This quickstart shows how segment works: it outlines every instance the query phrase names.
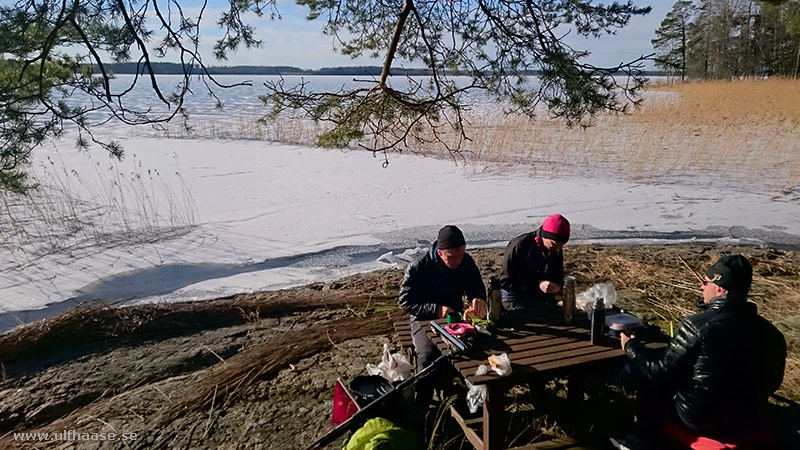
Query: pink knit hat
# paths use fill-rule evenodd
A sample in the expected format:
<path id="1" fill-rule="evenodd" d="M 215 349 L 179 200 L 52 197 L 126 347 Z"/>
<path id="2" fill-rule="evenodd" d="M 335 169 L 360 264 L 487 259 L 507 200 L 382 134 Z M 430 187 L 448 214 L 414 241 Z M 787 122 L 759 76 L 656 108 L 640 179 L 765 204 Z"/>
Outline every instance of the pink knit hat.
<path id="1" fill-rule="evenodd" d="M 565 243 L 569 240 L 570 232 L 570 223 L 566 218 L 559 214 L 554 214 L 545 219 L 541 227 L 541 237 L 551 239 L 560 243 Z"/>

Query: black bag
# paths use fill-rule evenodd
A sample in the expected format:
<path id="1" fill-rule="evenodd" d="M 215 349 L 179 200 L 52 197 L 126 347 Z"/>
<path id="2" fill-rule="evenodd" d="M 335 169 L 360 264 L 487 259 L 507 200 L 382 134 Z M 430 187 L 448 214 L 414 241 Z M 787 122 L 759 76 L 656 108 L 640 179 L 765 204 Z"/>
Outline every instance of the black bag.
<path id="1" fill-rule="evenodd" d="M 381 376 L 375 375 L 366 376 L 362 375 L 352 379 L 349 384 L 349 389 L 359 406 L 363 407 L 375 400 L 386 393 L 392 390 L 392 386 L 390 382 Z"/>

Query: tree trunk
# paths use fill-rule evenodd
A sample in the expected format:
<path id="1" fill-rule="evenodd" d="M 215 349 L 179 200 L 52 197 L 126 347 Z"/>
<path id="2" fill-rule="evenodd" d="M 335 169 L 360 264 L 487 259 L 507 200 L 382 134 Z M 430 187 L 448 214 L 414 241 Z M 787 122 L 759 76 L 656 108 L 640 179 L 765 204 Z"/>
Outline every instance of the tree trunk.
<path id="1" fill-rule="evenodd" d="M 413 0 L 405 0 L 404 3 L 403 8 L 398 17 L 398 20 L 393 31 L 393 35 L 386 56 L 380 78 L 379 85 L 382 90 L 386 91 L 388 88 L 386 83 L 391 69 L 392 64 L 403 29 L 404 29 L 406 20 L 409 14 L 414 7 Z M 433 66 L 433 61 L 431 63 Z"/>
<path id="2" fill-rule="evenodd" d="M 683 20 L 681 28 L 681 82 L 685 81 L 686 72 L 687 68 L 687 24 L 685 20 Z"/>

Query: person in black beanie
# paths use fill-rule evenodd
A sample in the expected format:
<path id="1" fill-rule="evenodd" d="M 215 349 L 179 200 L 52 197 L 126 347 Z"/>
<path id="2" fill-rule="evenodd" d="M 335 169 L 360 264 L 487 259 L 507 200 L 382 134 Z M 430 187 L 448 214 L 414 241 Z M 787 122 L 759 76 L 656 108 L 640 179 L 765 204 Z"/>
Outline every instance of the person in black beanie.
<path id="1" fill-rule="evenodd" d="M 758 315 L 754 304 L 746 299 L 751 286 L 753 270 L 748 260 L 743 255 L 729 255 L 721 258 L 707 270 L 701 286 L 703 300 L 701 304 L 702 312 L 688 317 L 679 324 L 668 346 L 661 350 L 650 349 L 634 337 L 622 333 L 621 346 L 628 356 L 630 368 L 643 377 L 643 389 L 656 384 L 663 402 L 640 402 L 647 410 L 639 412 L 660 432 L 680 441 L 682 436 L 700 436 L 745 449 L 770 447 L 764 441 L 768 424 L 768 397 L 779 388 L 783 380 L 787 349 L 785 338 L 775 326 Z"/>
<path id="2" fill-rule="evenodd" d="M 439 230 L 437 238 L 433 243 L 429 252 L 413 261 L 406 268 L 399 295 L 399 304 L 410 316 L 411 331 L 416 354 L 418 372 L 429 365 L 441 354 L 427 337 L 419 322 L 446 317 L 451 312 L 464 312 L 465 319 L 471 316 L 483 318 L 487 315 L 486 290 L 479 269 L 470 255 L 466 253 L 466 242 L 463 234 L 459 228 L 453 225 L 447 225 Z M 464 295 L 471 304 L 464 310 Z M 418 387 L 418 392 L 427 389 Z"/>

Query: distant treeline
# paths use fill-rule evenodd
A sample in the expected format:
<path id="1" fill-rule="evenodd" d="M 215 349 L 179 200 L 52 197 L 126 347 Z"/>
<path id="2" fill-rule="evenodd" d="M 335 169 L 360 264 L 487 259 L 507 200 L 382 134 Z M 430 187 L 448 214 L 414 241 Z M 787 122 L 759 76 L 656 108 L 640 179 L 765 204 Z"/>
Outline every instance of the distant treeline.
<path id="1" fill-rule="evenodd" d="M 780 76 L 800 77 L 800 0 L 764 0 L 757 2 L 738 0 L 678 0 L 655 32 L 656 37 L 652 42 L 657 53 L 657 65 L 669 70 L 676 75 L 693 79 L 727 79 L 747 77 Z"/>
<path id="2" fill-rule="evenodd" d="M 240 66 L 211 66 L 206 68 L 210 75 L 337 75 L 360 76 L 380 76 L 382 68 L 378 66 L 357 66 L 335 67 L 324 67 L 316 70 L 310 69 L 304 69 L 292 66 L 255 66 L 244 65 Z M 133 74 L 144 71 L 144 67 L 135 63 L 105 64 L 105 70 L 117 74 Z M 152 64 L 154 72 L 158 74 L 184 74 L 183 65 L 176 63 L 161 62 Z M 392 75 L 426 76 L 432 73 L 429 69 L 414 69 L 392 68 Z M 666 71 L 647 72 L 648 75 L 666 75 Z M 539 75 L 539 71 L 528 71 L 527 75 Z M 195 67 L 195 72 L 199 74 L 201 69 Z M 96 74 L 100 70 L 95 70 Z"/>
<path id="3" fill-rule="evenodd" d="M 210 66 L 206 68 L 209 74 L 214 75 L 356 75 L 379 76 L 381 72 L 381 67 L 373 66 L 325 67 L 317 70 L 307 69 L 291 66 L 261 66 L 239 65 L 237 66 Z M 144 66 L 134 63 L 105 64 L 105 70 L 118 74 L 133 74 L 144 71 Z M 153 71 L 158 74 L 184 74 L 184 68 L 181 64 L 164 62 L 152 63 Z M 401 69 L 395 68 L 392 72 L 396 75 L 425 75 L 431 72 L 426 69 Z M 199 67 L 195 67 L 193 72 L 201 74 Z"/>

